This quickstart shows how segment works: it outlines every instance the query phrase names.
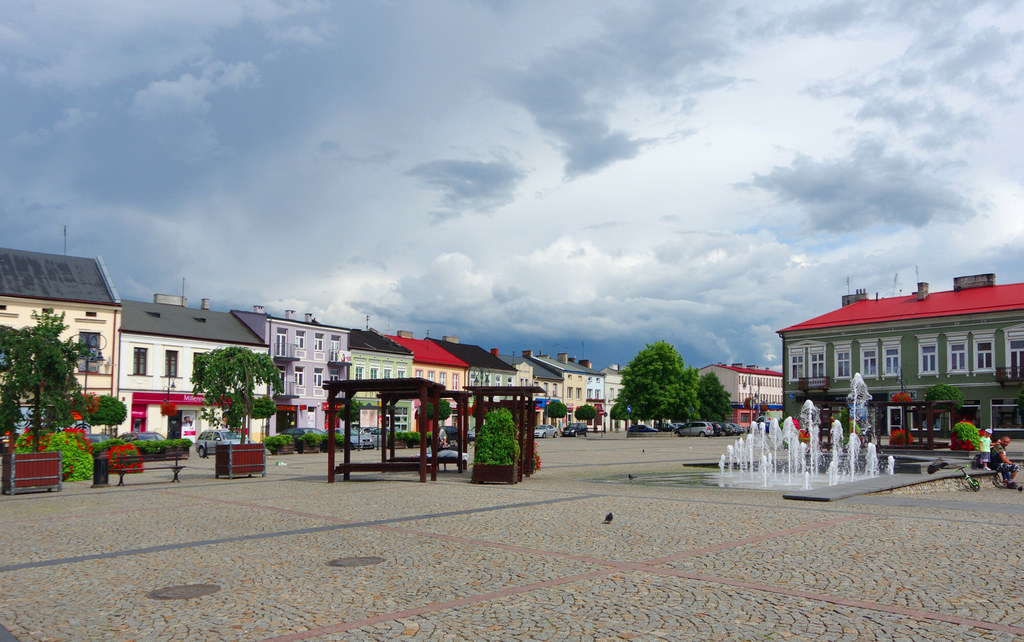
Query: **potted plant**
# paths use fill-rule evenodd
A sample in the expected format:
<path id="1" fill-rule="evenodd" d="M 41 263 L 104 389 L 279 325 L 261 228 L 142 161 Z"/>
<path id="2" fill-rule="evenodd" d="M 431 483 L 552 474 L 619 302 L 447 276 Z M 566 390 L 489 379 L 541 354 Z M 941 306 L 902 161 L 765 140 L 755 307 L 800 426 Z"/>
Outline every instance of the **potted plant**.
<path id="1" fill-rule="evenodd" d="M 295 450 L 291 436 L 286 434 L 268 436 L 264 441 L 264 445 L 269 452 L 273 455 L 294 454 Z"/>
<path id="2" fill-rule="evenodd" d="M 325 436 L 317 433 L 305 433 L 298 439 L 298 453 L 320 453 L 320 444 Z"/>
<path id="3" fill-rule="evenodd" d="M 520 450 L 516 435 L 516 427 L 511 414 L 507 409 L 499 408 L 486 413 L 484 424 L 478 429 L 474 449 L 473 482 L 478 483 L 492 482 L 513 484 L 517 481 Z"/>
<path id="4" fill-rule="evenodd" d="M 954 425 L 952 433 L 950 449 L 970 451 L 977 450 L 980 444 L 980 434 L 976 426 L 972 423 L 968 421 L 961 421 Z"/>

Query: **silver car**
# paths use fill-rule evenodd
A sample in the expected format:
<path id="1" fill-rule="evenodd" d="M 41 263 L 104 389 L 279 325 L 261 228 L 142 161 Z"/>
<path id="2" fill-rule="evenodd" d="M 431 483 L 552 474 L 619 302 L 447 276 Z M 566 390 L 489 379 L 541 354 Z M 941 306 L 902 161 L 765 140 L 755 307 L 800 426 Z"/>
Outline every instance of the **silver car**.
<path id="1" fill-rule="evenodd" d="M 557 437 L 557 429 L 552 425 L 542 424 L 535 427 L 535 438 L 544 438 L 549 437 L 553 438 Z"/>
<path id="2" fill-rule="evenodd" d="M 241 443 L 241 434 L 235 431 L 219 430 L 203 431 L 197 438 L 196 443 L 196 450 L 199 457 L 204 458 L 215 452 L 218 445 L 236 445 Z"/>
<path id="3" fill-rule="evenodd" d="M 698 436 L 702 437 L 709 436 L 714 436 L 715 433 L 713 425 L 709 422 L 699 421 L 678 425 L 672 432 L 678 436 Z"/>

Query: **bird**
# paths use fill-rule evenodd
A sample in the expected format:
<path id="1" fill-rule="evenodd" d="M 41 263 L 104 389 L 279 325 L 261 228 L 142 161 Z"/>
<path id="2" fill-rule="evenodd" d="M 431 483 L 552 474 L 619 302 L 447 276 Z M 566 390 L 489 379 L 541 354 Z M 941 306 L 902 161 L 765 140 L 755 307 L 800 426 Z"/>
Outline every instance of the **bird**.
<path id="1" fill-rule="evenodd" d="M 607 514 L 603 523 L 605 524 L 609 524 L 612 522 L 613 518 L 613 514 L 611 512 Z"/>
<path id="2" fill-rule="evenodd" d="M 943 461 L 941 458 L 937 458 L 935 461 L 928 466 L 927 470 L 929 474 L 933 474 L 940 469 L 946 468 L 950 465 L 948 463 Z"/>
<path id="3" fill-rule="evenodd" d="M 636 476 L 633 474 L 628 474 L 628 479 L 630 480 L 634 480 Z"/>

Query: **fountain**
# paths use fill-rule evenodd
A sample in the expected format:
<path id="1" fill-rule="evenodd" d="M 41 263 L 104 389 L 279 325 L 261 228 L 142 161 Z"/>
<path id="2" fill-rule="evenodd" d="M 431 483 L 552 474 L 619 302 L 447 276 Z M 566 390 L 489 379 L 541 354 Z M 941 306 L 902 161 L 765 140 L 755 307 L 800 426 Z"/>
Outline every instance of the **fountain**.
<path id="1" fill-rule="evenodd" d="M 748 436 L 736 440 L 719 460 L 720 486 L 742 486 L 766 488 L 800 488 L 807 489 L 881 475 L 876 445 L 870 440 L 871 428 L 866 405 L 872 398 L 862 377 L 858 372 L 851 381 L 851 390 L 847 398 L 850 405 L 852 429 L 848 438 L 840 421 L 834 420 L 829 428 L 830 451 L 822 451 L 820 435 L 820 412 L 809 399 L 805 402 L 800 413 L 799 424 L 791 417 L 785 419 L 780 429 L 778 418 L 767 423 L 751 422 Z M 894 458 L 889 456 L 886 474 L 894 474 Z"/>

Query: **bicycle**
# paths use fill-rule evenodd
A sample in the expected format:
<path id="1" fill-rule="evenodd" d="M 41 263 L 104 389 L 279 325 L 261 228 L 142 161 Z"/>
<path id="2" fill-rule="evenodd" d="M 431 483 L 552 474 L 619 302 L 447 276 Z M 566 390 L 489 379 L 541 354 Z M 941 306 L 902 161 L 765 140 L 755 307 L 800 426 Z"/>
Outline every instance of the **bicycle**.
<path id="1" fill-rule="evenodd" d="M 958 470 L 962 473 L 963 477 L 958 479 L 959 482 L 962 488 L 969 491 L 976 492 L 980 491 L 980 482 L 968 474 L 966 470 L 966 466 L 961 466 Z"/>

